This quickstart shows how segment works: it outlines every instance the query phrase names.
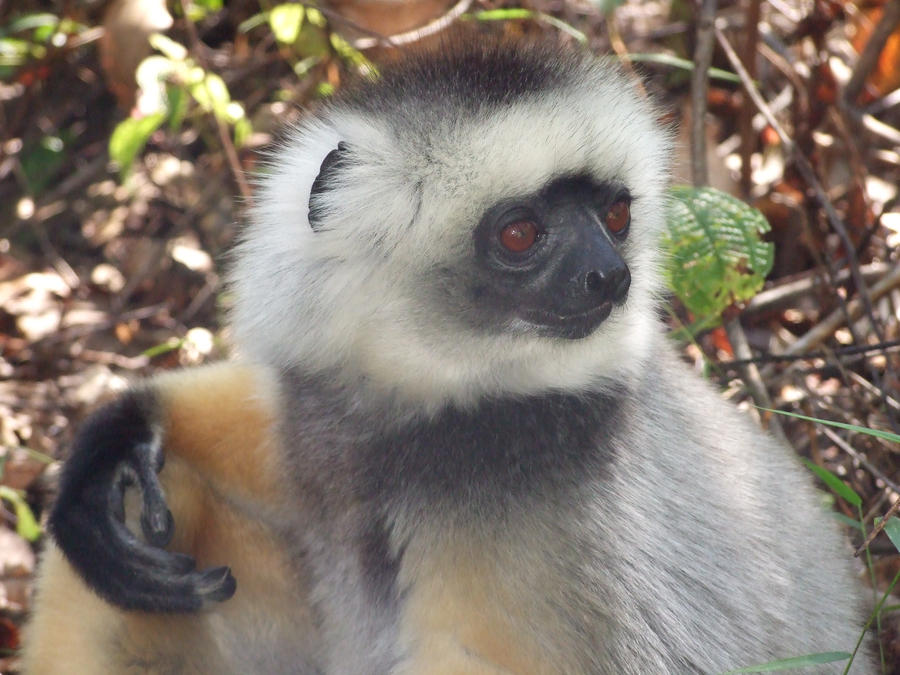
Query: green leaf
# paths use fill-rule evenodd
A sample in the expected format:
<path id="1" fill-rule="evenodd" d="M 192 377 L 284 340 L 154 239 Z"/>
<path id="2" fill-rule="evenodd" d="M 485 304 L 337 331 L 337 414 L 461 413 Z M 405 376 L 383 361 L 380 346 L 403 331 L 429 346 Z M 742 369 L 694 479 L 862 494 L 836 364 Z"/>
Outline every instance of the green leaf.
<path id="1" fill-rule="evenodd" d="M 243 33 L 247 33 L 255 28 L 265 24 L 268 22 L 269 12 L 260 12 L 241 22 L 238 26 L 237 31 Z"/>
<path id="2" fill-rule="evenodd" d="M 696 317 L 718 317 L 731 305 L 751 298 L 762 286 L 774 260 L 774 245 L 761 240 L 760 235 L 770 230 L 769 224 L 760 212 L 741 201 L 714 188 L 672 187 L 667 230 L 663 234 L 663 245 L 668 255 L 665 277 L 671 289 Z"/>
<path id="3" fill-rule="evenodd" d="M 43 27 L 48 27 L 55 28 L 59 23 L 60 19 L 52 13 L 28 13 L 20 16 L 10 22 L 5 29 L 0 30 L 0 34 L 7 35 Z"/>
<path id="4" fill-rule="evenodd" d="M 625 56 L 630 61 L 638 63 L 642 62 L 659 64 L 681 69 L 687 71 L 693 71 L 695 66 L 693 62 L 688 60 L 671 55 L 662 53 L 658 54 L 652 53 L 630 53 Z M 741 83 L 740 77 L 736 74 L 722 69 L 711 67 L 708 71 L 709 78 L 735 83 Z"/>
<path id="5" fill-rule="evenodd" d="M 313 67 L 322 61 L 322 56 L 310 56 L 305 58 L 304 58 L 294 64 L 293 69 L 296 75 L 300 78 L 305 77 Z M 283 100 L 290 100 L 291 96 L 289 93 L 287 98 Z"/>
<path id="6" fill-rule="evenodd" d="M 223 0 L 192 0 L 191 2 L 187 2 L 182 5 L 184 7 L 186 16 L 193 22 L 198 22 L 203 20 L 210 14 L 222 9 L 223 5 Z"/>
<path id="7" fill-rule="evenodd" d="M 364 68 L 366 72 L 374 76 L 378 73 L 376 66 L 358 50 L 353 47 L 350 43 L 336 33 L 330 33 L 329 38 L 330 42 L 336 53 L 343 59 L 355 67 L 360 68 Z"/>
<path id="8" fill-rule="evenodd" d="M 796 657 L 777 660 L 753 666 L 746 667 L 728 671 L 722 675 L 729 675 L 743 673 L 750 673 L 767 672 L 797 668 L 809 667 L 829 663 L 848 660 L 851 656 L 848 652 L 825 652 Z"/>
<path id="9" fill-rule="evenodd" d="M 884 531 L 897 550 L 900 551 L 900 520 L 895 517 L 890 517 L 884 526 Z M 876 519 L 876 524 L 877 524 L 880 519 Z"/>
<path id="10" fill-rule="evenodd" d="M 852 431 L 876 437 L 897 443 L 900 443 L 900 435 L 890 432 L 829 420 L 811 417 L 796 413 L 765 408 L 758 408 L 764 410 L 778 414 L 792 417 L 825 425 Z"/>
<path id="11" fill-rule="evenodd" d="M 828 514 L 831 518 L 842 524 L 852 528 L 863 534 L 865 534 L 863 525 L 857 520 L 835 511 L 829 511 Z"/>
<path id="12" fill-rule="evenodd" d="M 311 22 L 309 22 L 303 26 L 293 47 L 297 54 L 302 57 L 315 56 L 322 58 L 328 57 L 331 52 L 330 37 L 327 31 Z"/>
<path id="13" fill-rule="evenodd" d="M 292 44 L 296 41 L 303 23 L 305 9 L 303 5 L 292 3 L 278 5 L 271 9 L 268 16 L 269 24 L 277 41 L 283 44 Z"/>
<path id="14" fill-rule="evenodd" d="M 28 193 L 34 195 L 40 194 L 54 178 L 62 166 L 65 158 L 65 142 L 60 136 L 52 135 L 42 136 L 37 143 L 29 144 L 22 153 L 21 164 Z"/>
<path id="15" fill-rule="evenodd" d="M 0 39 L 0 64 L 4 65 L 15 66 L 25 62 L 30 53 L 31 47 L 30 43 L 24 40 L 4 37 Z"/>
<path id="16" fill-rule="evenodd" d="M 606 15 L 612 12 L 619 6 L 624 4 L 625 0 L 589 0 L 591 4 L 595 6 L 601 14 Z"/>
<path id="17" fill-rule="evenodd" d="M 183 87 L 165 84 L 165 102 L 168 108 L 169 130 L 174 133 L 181 129 L 187 111 L 189 98 Z"/>
<path id="18" fill-rule="evenodd" d="M 234 145 L 239 148 L 244 146 L 252 133 L 252 126 L 249 120 L 245 117 L 234 121 Z"/>
<path id="19" fill-rule="evenodd" d="M 811 470 L 833 491 L 852 505 L 858 507 L 862 505 L 862 501 L 858 494 L 835 475 L 827 469 L 816 464 L 805 458 L 801 458 L 804 463 Z"/>
<path id="20" fill-rule="evenodd" d="M 230 94 L 224 81 L 219 75 L 212 73 L 206 73 L 202 80 L 189 86 L 190 93 L 204 111 L 213 113 L 222 120 L 228 120 L 228 106 L 231 101 Z"/>
<path id="21" fill-rule="evenodd" d="M 187 59 L 188 55 L 188 51 L 186 47 L 166 36 L 159 33 L 155 33 L 150 35 L 148 39 L 151 45 L 165 56 L 172 61 L 183 61 Z"/>
<path id="22" fill-rule="evenodd" d="M 513 8 L 505 9 L 483 10 L 474 12 L 471 16 L 477 20 L 486 21 L 517 20 L 534 18 L 535 12 L 529 9 Z"/>
<path id="23" fill-rule="evenodd" d="M 543 22 L 570 36 L 581 44 L 587 44 L 588 40 L 587 35 L 569 24 L 551 15 L 540 12 L 537 17 Z"/>
<path id="24" fill-rule="evenodd" d="M 136 156 L 142 151 L 150 137 L 160 126 L 166 118 L 166 113 L 158 112 L 138 119 L 134 118 L 127 119 L 118 124 L 113 132 L 109 142 L 109 155 L 119 166 L 120 175 L 124 177 L 129 174 Z"/>
<path id="25" fill-rule="evenodd" d="M 165 342 L 151 347 L 143 351 L 141 355 L 150 358 L 175 351 L 181 348 L 186 342 L 185 338 L 179 338 L 173 337 Z"/>
<path id="26" fill-rule="evenodd" d="M 28 541 L 35 541 L 41 536 L 41 529 L 34 516 L 29 506 L 20 492 L 7 486 L 0 486 L 0 497 L 12 503 L 15 510 L 17 521 L 17 533 L 22 537 Z"/>
<path id="27" fill-rule="evenodd" d="M 507 8 L 505 9 L 498 9 L 482 10 L 465 14 L 461 18 L 465 20 L 490 21 L 538 20 L 548 24 L 560 31 L 569 35 L 582 44 L 587 43 L 587 36 L 571 25 L 549 14 L 524 8 Z"/>
<path id="28" fill-rule="evenodd" d="M 315 27 L 323 28 L 327 25 L 327 21 L 323 13 L 315 7 L 306 7 L 306 20 Z"/>

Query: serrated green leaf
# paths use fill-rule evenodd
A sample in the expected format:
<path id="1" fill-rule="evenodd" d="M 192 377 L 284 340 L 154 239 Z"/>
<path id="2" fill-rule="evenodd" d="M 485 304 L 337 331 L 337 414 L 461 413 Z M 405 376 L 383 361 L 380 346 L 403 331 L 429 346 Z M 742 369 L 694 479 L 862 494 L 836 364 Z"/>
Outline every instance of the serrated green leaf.
<path id="1" fill-rule="evenodd" d="M 759 238 L 770 228 L 761 212 L 733 197 L 714 188 L 672 187 L 667 230 L 663 233 L 663 245 L 668 254 L 665 276 L 670 287 L 692 313 L 699 317 L 720 316 L 727 307 L 750 298 L 760 289 L 773 263 L 775 247 Z"/>
<path id="2" fill-rule="evenodd" d="M 743 673 L 750 673 L 769 672 L 814 666 L 829 663 L 848 660 L 852 654 L 845 652 L 825 652 L 783 659 L 772 661 L 762 664 L 740 668 L 728 671 L 722 675 L 735 675 Z"/>
<path id="3" fill-rule="evenodd" d="M 296 41 L 303 23 L 305 9 L 303 5 L 293 3 L 279 4 L 270 10 L 268 17 L 269 24 L 277 41 L 283 44 L 292 44 Z"/>
<path id="4" fill-rule="evenodd" d="M 831 472 L 823 467 L 817 465 L 805 458 L 801 458 L 804 463 L 812 471 L 833 491 L 852 505 L 857 507 L 862 505 L 862 501 L 859 495 L 839 478 Z"/>
<path id="5" fill-rule="evenodd" d="M 150 137 L 160 126 L 164 122 L 166 115 L 163 111 L 137 119 L 133 118 L 127 119 L 118 124 L 113 132 L 109 142 L 109 155 L 119 166 L 120 175 L 125 176 L 129 174 L 136 156 L 142 151 Z"/>

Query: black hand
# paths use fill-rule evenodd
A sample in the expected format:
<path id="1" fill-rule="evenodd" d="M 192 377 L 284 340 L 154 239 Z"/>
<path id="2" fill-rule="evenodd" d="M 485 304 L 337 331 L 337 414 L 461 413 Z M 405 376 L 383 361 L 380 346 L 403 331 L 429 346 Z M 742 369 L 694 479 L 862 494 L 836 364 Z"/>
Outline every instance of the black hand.
<path id="1" fill-rule="evenodd" d="M 227 566 L 198 571 L 192 557 L 162 550 L 171 538 L 174 525 L 157 476 L 163 465 L 162 443 L 151 422 L 155 403 L 152 394 L 134 390 L 101 409 L 89 418 L 76 437 L 71 455 L 62 472 L 59 495 L 49 519 L 50 531 L 65 556 L 90 587 L 106 600 L 125 609 L 164 612 L 190 612 L 229 598 L 235 593 L 236 583 Z M 141 542 L 124 524 L 124 491 L 130 484 L 139 486 L 142 497 L 141 525 L 148 543 Z"/>

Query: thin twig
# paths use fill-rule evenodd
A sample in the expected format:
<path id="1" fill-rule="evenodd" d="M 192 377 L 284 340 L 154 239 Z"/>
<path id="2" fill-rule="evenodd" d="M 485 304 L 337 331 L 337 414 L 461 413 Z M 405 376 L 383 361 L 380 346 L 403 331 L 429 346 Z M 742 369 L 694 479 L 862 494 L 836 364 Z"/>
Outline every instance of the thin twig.
<path id="1" fill-rule="evenodd" d="M 353 47 L 360 50 L 367 49 L 377 46 L 387 46 L 396 47 L 415 42 L 445 29 L 467 10 L 472 5 L 472 0 L 461 0 L 445 14 L 419 28 L 383 38 L 367 37 L 360 38 L 352 42 Z"/>
<path id="2" fill-rule="evenodd" d="M 799 299 L 807 296 L 824 287 L 833 289 L 835 285 L 845 284 L 850 278 L 850 272 L 845 269 L 838 272 L 834 279 L 825 280 L 815 269 L 801 278 L 777 284 L 760 292 L 749 301 L 742 311 L 742 316 L 775 310 L 795 304 Z M 889 263 L 877 262 L 861 266 L 861 273 L 868 282 L 878 281 L 895 266 Z"/>
<path id="3" fill-rule="evenodd" d="M 851 370 L 848 373 L 849 378 L 869 393 L 879 397 L 881 396 L 881 392 L 870 382 L 859 374 Z M 900 412 L 900 401 L 891 396 L 887 396 L 886 399 L 889 406 L 896 411 Z"/>
<path id="4" fill-rule="evenodd" d="M 714 42 L 713 32 L 717 7 L 717 0 L 702 0 L 697 27 L 697 44 L 694 54 L 694 67 L 691 77 L 692 122 L 691 127 L 691 163 L 692 181 L 695 186 L 707 185 L 709 181 L 706 157 L 706 137 L 705 120 L 707 107 L 708 85 L 708 72 L 711 65 Z"/>
<path id="5" fill-rule="evenodd" d="M 879 522 L 875 526 L 861 546 L 856 551 L 854 555 L 858 557 L 864 553 L 874 540 L 883 530 L 887 522 L 890 518 L 895 516 L 900 508 L 900 498 L 892 504 Z M 895 493 L 898 492 L 896 488 L 892 488 Z M 890 485 L 886 481 L 885 485 Z"/>
<path id="6" fill-rule="evenodd" d="M 49 335 L 36 343 L 44 347 L 56 344 L 71 342 L 78 338 L 97 332 L 109 329 L 120 323 L 126 323 L 133 320 L 141 320 L 159 315 L 169 307 L 168 302 L 138 308 L 125 312 L 111 313 L 101 320 L 93 323 L 68 327 Z"/>
<path id="7" fill-rule="evenodd" d="M 900 486 L 886 475 L 876 466 L 867 459 L 864 454 L 858 451 L 842 438 L 832 429 L 823 425 L 816 425 L 820 427 L 820 431 L 857 462 L 862 465 L 876 478 L 881 481 L 896 494 L 900 495 Z"/>
<path id="8" fill-rule="evenodd" d="M 900 348 L 900 339 L 896 339 L 871 345 L 851 345 L 846 347 L 795 354 L 762 354 L 746 359 L 736 359 L 719 363 L 719 366 L 733 368 L 748 363 L 760 363 L 789 362 L 813 359 L 824 359 L 837 356 L 850 356 L 875 352 L 881 352 L 885 353 Z"/>
<path id="9" fill-rule="evenodd" d="M 739 131 L 741 139 L 741 174 L 740 179 L 741 189 L 745 197 L 749 194 L 752 186 L 752 176 L 751 157 L 756 145 L 756 136 L 753 129 L 753 109 L 748 105 L 742 105 L 739 112 Z M 761 0 L 749 0 L 746 21 L 746 40 L 744 44 L 744 61 L 751 79 L 755 80 L 757 76 L 756 58 L 759 40 L 759 28 Z"/>
<path id="10" fill-rule="evenodd" d="M 758 368 L 752 360 L 752 353 L 744 331 L 737 317 L 724 322 L 724 326 L 735 355 L 741 363 L 738 367 L 741 377 L 756 405 L 770 409 L 774 407 L 771 398 L 762 378 Z M 771 432 L 784 443 L 790 444 L 779 418 L 774 415 L 769 414 L 762 418 Z"/>
<path id="11" fill-rule="evenodd" d="M 812 328 L 784 351 L 787 355 L 804 353 L 819 345 L 830 336 L 848 320 L 853 322 L 863 314 L 863 306 L 860 299 L 854 299 L 847 305 L 847 315 L 841 308 L 837 309 L 820 321 Z M 897 266 L 871 288 L 871 299 L 876 300 L 896 288 L 900 287 L 900 266 Z"/>
<path id="12" fill-rule="evenodd" d="M 706 136 L 705 121 L 707 106 L 708 84 L 708 75 L 711 64 L 714 45 L 715 14 L 717 7 L 717 0 L 703 0 L 698 18 L 697 39 L 691 83 L 692 117 L 691 134 L 691 161 L 692 179 L 695 186 L 705 185 L 709 182 L 708 167 L 706 156 Z M 741 376 L 751 396 L 757 404 L 763 407 L 772 408 L 771 399 L 755 364 L 748 362 L 740 368 Z M 746 360 L 753 356 L 739 319 L 734 318 L 724 322 L 724 326 L 733 349 L 739 359 Z M 768 426 L 775 436 L 786 442 L 787 438 L 779 420 L 771 416 L 768 420 Z"/>
<path id="13" fill-rule="evenodd" d="M 880 341 L 884 340 L 881 328 L 876 319 L 869 292 L 861 273 L 853 244 L 842 221 L 818 179 L 812 166 L 772 113 L 756 87 L 720 26 L 717 23 L 714 27 L 716 37 L 741 80 L 745 90 L 753 102 L 779 136 L 781 142 L 787 153 L 795 163 L 804 180 L 812 189 L 817 200 L 822 208 L 831 227 L 839 237 L 845 249 L 851 274 L 873 331 Z"/>
<path id="14" fill-rule="evenodd" d="M 245 204 L 250 207 L 252 200 L 252 190 L 246 177 L 225 122 L 213 111 L 212 116 L 216 125 L 218 135 L 226 156 L 231 171 Z M 200 39 L 195 26 L 182 2 L 182 10 L 185 17 L 185 22 L 192 46 L 192 54 L 204 70 L 209 69 L 203 57 L 203 52 Z"/>

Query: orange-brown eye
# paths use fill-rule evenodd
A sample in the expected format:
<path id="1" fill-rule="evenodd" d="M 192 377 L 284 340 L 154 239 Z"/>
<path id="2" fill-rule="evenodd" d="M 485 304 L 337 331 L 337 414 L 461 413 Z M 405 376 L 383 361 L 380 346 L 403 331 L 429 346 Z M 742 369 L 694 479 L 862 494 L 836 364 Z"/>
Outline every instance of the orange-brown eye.
<path id="1" fill-rule="evenodd" d="M 607 212 L 605 222 L 607 227 L 612 233 L 617 234 L 621 233 L 628 227 L 630 220 L 630 208 L 628 202 L 624 201 L 618 201 L 613 204 Z"/>
<path id="2" fill-rule="evenodd" d="M 530 249 L 534 244 L 538 237 L 538 229 L 534 222 L 528 221 L 518 221 L 508 225 L 502 229 L 499 236 L 501 244 L 508 250 L 515 253 L 522 253 Z"/>

